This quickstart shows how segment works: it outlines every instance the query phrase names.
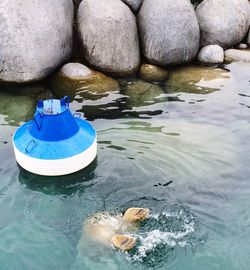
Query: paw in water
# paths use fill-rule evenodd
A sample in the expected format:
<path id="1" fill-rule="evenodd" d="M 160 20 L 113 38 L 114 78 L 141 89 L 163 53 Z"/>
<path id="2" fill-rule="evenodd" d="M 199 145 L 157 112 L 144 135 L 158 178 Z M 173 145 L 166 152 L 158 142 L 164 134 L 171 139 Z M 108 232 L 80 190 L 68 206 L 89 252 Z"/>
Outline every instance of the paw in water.
<path id="1" fill-rule="evenodd" d="M 125 221 L 133 223 L 135 222 L 139 222 L 144 220 L 149 217 L 149 214 L 150 212 L 148 208 L 131 208 L 127 209 L 123 217 Z"/>
<path id="2" fill-rule="evenodd" d="M 123 251 L 127 251 L 131 249 L 135 246 L 136 242 L 136 238 L 128 235 L 138 229 L 136 225 L 141 221 L 142 221 L 149 217 L 149 209 L 145 208 L 130 208 L 126 210 L 124 215 L 119 214 L 115 215 L 111 215 L 107 212 L 98 213 L 94 215 L 87 220 L 84 225 L 84 231 L 87 236 L 92 239 L 96 241 L 105 245 L 112 245 L 118 249 Z"/>
<path id="3" fill-rule="evenodd" d="M 114 235 L 111 240 L 112 243 L 114 247 L 123 251 L 126 251 L 130 250 L 135 246 L 136 242 L 136 238 L 133 237 L 128 235 Z"/>

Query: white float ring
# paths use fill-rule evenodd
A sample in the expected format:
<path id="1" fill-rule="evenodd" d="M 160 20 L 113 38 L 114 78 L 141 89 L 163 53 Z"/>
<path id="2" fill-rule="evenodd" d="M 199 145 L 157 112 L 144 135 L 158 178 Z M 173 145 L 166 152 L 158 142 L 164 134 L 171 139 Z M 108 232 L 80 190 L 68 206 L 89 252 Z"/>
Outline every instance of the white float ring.
<path id="1" fill-rule="evenodd" d="M 14 143 L 13 143 L 16 160 L 20 166 L 26 170 L 35 174 L 43 175 L 48 176 L 57 176 L 69 174 L 73 173 L 77 171 L 81 170 L 86 167 L 95 159 L 97 152 L 97 142 L 96 138 L 91 146 L 81 153 L 71 157 L 67 158 L 52 160 L 34 158 L 26 155 L 19 151 L 16 147 Z"/>

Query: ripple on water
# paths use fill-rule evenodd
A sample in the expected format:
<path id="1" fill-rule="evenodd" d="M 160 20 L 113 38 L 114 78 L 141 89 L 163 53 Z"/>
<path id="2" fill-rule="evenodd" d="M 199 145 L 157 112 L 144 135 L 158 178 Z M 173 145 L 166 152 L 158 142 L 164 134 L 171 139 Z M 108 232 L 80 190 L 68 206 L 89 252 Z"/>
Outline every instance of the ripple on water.
<path id="1" fill-rule="evenodd" d="M 30 190 L 35 191 L 27 197 L 25 207 L 25 216 L 28 221 L 43 230 L 53 230 L 65 233 L 76 231 L 82 226 L 82 221 L 83 217 L 89 214 L 90 209 L 95 209 L 94 205 L 100 209 L 100 199 L 94 192 L 88 194 L 87 190 L 95 184 L 94 182 L 96 177 L 95 170 L 97 164 L 97 160 L 83 170 L 71 175 L 55 177 L 48 177 L 32 174 L 20 168 L 18 179 L 23 186 Z"/>
<path id="2" fill-rule="evenodd" d="M 22 213 L 20 213 L 19 209 L 15 207 L 18 202 L 19 202 L 19 198 L 13 195 L 14 194 L 15 194 L 18 188 L 16 184 L 17 175 L 18 173 L 16 169 L 16 165 L 15 161 L 7 158 L 8 157 L 6 154 L 6 160 L 1 162 L 0 171 L 1 176 L 0 185 L 0 208 L 1 212 L 0 225 L 0 229 L 10 225 L 10 224 L 22 215 Z"/>
<path id="3" fill-rule="evenodd" d="M 132 121 L 122 122 L 114 127 L 109 129 L 99 131 L 98 134 L 99 139 L 102 143 L 100 152 L 102 156 L 102 160 L 109 160 L 110 164 L 114 164 L 118 160 L 122 160 L 126 157 L 129 157 L 131 161 L 119 163 L 120 172 L 124 171 L 126 178 L 133 178 L 142 183 L 149 183 L 156 184 L 160 182 L 165 183 L 173 178 L 180 184 L 192 181 L 192 184 L 198 180 L 204 182 L 217 177 L 220 170 L 222 173 L 225 168 L 231 169 L 231 164 L 237 162 L 237 147 L 238 139 L 233 133 L 229 133 L 227 129 L 215 125 L 190 122 L 179 120 L 169 120 L 155 119 L 153 124 L 151 121 Z M 124 178 L 121 173 L 117 176 Z M 138 173 L 144 177 L 137 177 Z M 115 151 L 120 149 L 124 151 Z M 109 169 L 115 170 L 114 167 Z M 129 171 L 132 173 L 125 173 Z"/>

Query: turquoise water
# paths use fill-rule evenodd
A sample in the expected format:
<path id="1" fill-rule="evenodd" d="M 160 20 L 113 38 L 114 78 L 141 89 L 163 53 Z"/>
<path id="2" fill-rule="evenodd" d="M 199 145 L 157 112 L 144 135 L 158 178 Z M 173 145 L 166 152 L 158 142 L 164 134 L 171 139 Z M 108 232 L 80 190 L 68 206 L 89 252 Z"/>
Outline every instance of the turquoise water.
<path id="1" fill-rule="evenodd" d="M 93 269 L 168 269 L 248 270 L 250 261 L 250 180 L 250 64 L 234 63 L 224 67 L 225 76 L 208 76 L 195 81 L 190 91 L 190 81 L 178 83 L 171 82 L 156 89 L 138 93 L 128 90 L 127 85 L 133 86 L 137 81 L 120 81 L 121 91 L 86 99 L 76 96 L 71 104 L 72 110 L 84 112 L 98 132 L 98 157 L 87 169 L 69 176 L 53 178 L 37 176 L 24 171 L 16 164 L 11 143 L 11 136 L 18 125 L 32 117 L 37 98 L 51 95 L 47 85 L 38 85 L 30 95 L 30 87 L 26 87 L 21 95 L 1 93 L 0 112 L 0 270 L 60 269 L 64 270 Z M 90 215 L 100 211 L 122 211 L 131 206 L 148 206 L 151 210 L 151 216 L 135 234 L 138 240 L 136 248 L 129 253 L 123 253 L 101 246 L 86 239 L 82 232 L 83 221 Z"/>

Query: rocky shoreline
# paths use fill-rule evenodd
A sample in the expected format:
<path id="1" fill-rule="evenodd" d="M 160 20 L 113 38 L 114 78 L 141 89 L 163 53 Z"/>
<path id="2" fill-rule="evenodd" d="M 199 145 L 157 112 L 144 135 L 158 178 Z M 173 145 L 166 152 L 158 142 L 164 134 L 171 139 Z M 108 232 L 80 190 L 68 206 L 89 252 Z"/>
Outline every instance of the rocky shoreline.
<path id="1" fill-rule="evenodd" d="M 111 91 L 118 88 L 118 83 L 110 77 L 123 77 L 139 73 L 142 79 L 150 82 L 166 80 L 168 76 L 167 68 L 176 65 L 182 65 L 196 60 L 204 64 L 212 65 L 230 61 L 237 61 L 250 62 L 250 34 L 249 30 L 250 20 L 250 4 L 248 0 L 204 0 L 195 8 L 189 0 L 176 1 L 168 0 L 81 0 L 60 0 L 55 1 L 45 0 L 29 0 L 25 1 L 17 0 L 3 0 L 0 4 L 0 84 L 20 84 L 36 82 L 52 76 L 52 84 L 61 86 L 63 81 L 69 90 L 75 85 L 95 90 L 100 87 L 102 91 Z M 79 56 L 77 61 L 71 56 L 76 46 Z"/>

